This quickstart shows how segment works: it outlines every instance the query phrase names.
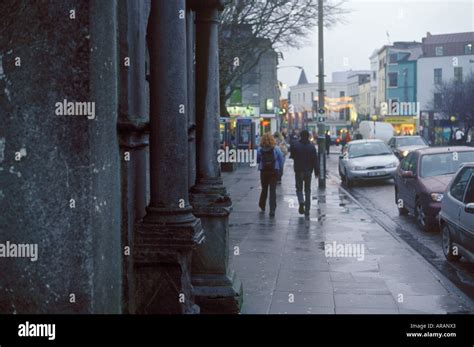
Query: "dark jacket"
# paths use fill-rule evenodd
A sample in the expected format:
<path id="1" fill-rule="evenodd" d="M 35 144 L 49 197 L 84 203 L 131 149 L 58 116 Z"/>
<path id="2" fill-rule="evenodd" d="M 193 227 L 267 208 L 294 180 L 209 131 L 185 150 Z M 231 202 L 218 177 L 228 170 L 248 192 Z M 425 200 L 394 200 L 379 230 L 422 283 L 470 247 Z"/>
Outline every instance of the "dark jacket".
<path id="1" fill-rule="evenodd" d="M 291 154 L 290 158 L 294 159 L 294 172 L 310 172 L 314 171 L 315 175 L 319 176 L 318 154 L 314 145 L 308 141 L 304 142 L 300 141 L 295 141 L 291 147 Z"/>

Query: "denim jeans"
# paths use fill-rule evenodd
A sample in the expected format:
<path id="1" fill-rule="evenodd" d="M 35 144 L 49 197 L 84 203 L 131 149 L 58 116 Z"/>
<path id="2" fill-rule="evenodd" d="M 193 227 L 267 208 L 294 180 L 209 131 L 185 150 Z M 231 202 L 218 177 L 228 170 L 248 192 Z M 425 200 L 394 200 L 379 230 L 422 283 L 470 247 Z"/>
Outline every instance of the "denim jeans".
<path id="1" fill-rule="evenodd" d="M 270 189 L 270 195 L 269 199 L 270 211 L 276 211 L 276 190 L 277 182 L 279 175 L 279 170 L 269 171 L 270 172 L 261 171 L 261 181 L 262 191 L 260 196 L 259 205 L 260 209 L 265 209 L 266 205 L 266 202 L 268 194 L 268 189 Z"/>
<path id="2" fill-rule="evenodd" d="M 282 178 L 284 171 L 284 166 L 286 161 L 286 157 L 284 155 L 283 157 L 283 161 L 282 166 L 280 171 L 279 169 L 278 181 L 281 181 L 282 179 Z"/>
<path id="3" fill-rule="evenodd" d="M 312 198 L 311 193 L 311 189 L 312 171 L 308 171 L 306 172 L 295 172 L 296 189 L 296 193 L 298 198 L 298 202 L 305 205 L 305 215 L 310 215 L 311 200 Z M 304 189 L 305 197 L 303 195 L 303 185 Z"/>

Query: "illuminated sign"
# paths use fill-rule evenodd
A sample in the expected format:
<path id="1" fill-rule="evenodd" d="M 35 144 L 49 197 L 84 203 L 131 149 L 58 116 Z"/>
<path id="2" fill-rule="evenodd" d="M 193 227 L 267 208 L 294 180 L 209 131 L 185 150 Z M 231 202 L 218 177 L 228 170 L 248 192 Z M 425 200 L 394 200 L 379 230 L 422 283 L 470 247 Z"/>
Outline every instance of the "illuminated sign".
<path id="1" fill-rule="evenodd" d="M 230 106 L 226 108 L 228 109 L 227 110 L 231 116 L 235 116 L 254 117 L 259 117 L 260 115 L 260 109 L 259 107 L 249 106 Z"/>
<path id="2" fill-rule="evenodd" d="M 385 122 L 393 124 L 415 124 L 415 117 L 397 116 L 399 117 L 385 117 L 384 120 Z"/>

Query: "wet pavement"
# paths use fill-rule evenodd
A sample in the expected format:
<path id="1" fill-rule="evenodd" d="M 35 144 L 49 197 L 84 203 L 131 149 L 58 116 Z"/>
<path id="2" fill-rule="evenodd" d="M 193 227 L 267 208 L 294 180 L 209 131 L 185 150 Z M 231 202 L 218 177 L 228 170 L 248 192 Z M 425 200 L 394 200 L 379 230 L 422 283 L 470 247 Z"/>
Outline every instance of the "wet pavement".
<path id="1" fill-rule="evenodd" d="M 258 199 L 261 189 L 257 169 L 243 166 L 231 173 L 223 173 L 224 181 L 234 203 L 234 209 L 230 219 L 230 265 L 244 285 L 244 302 L 241 313 L 248 314 L 341 314 L 455 313 L 474 312 L 473 303 L 435 268 L 397 236 L 389 233 L 378 224 L 350 197 L 339 186 L 339 179 L 331 174 L 328 179 L 326 191 L 317 190 L 317 182 L 313 179 L 313 198 L 310 222 L 298 213 L 298 205 L 294 187 L 293 160 L 287 160 L 282 184 L 277 187 L 277 209 L 275 218 L 270 218 L 268 212 L 262 213 L 258 208 Z M 330 155 L 329 166 L 335 167 L 339 156 Z"/>
<path id="2" fill-rule="evenodd" d="M 394 183 L 392 179 L 389 181 L 376 182 L 368 183 L 360 183 L 348 190 L 364 207 L 371 217 L 381 224 L 385 229 L 398 236 L 407 243 L 427 260 L 454 284 L 474 301 L 474 265 L 463 258 L 459 261 L 447 261 L 443 253 L 441 245 L 441 233 L 434 229 L 428 232 L 421 230 L 416 223 L 415 216 L 399 216 L 398 210 L 395 203 Z"/>

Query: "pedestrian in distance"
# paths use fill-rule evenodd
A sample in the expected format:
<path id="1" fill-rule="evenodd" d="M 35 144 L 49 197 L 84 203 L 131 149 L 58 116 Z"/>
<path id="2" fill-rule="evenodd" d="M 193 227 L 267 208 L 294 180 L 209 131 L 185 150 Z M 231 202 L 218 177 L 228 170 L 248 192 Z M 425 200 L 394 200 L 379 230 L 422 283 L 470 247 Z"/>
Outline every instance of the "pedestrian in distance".
<path id="1" fill-rule="evenodd" d="M 345 145 L 345 134 L 342 130 L 340 133 L 340 143 L 342 147 L 342 149 Z"/>
<path id="2" fill-rule="evenodd" d="M 293 129 L 292 134 L 290 136 L 290 143 L 289 141 L 290 146 L 290 150 L 291 152 L 291 147 L 293 144 L 293 143 L 298 141 L 299 139 L 299 130 L 297 129 Z"/>
<path id="3" fill-rule="evenodd" d="M 259 201 L 259 207 L 264 212 L 266 208 L 266 203 L 269 191 L 269 195 L 270 217 L 274 217 L 276 208 L 276 187 L 280 172 L 283 166 L 283 155 L 280 149 L 276 144 L 275 139 L 272 134 L 268 132 L 263 135 L 260 140 L 260 146 L 257 152 L 257 161 L 260 174 L 262 190 Z"/>
<path id="4" fill-rule="evenodd" d="M 349 131 L 347 131 L 345 137 L 345 143 L 346 145 L 352 140 L 350 135 Z"/>
<path id="5" fill-rule="evenodd" d="M 330 152 L 331 140 L 331 136 L 329 131 L 327 131 L 325 135 L 325 143 L 327 156 L 329 156 Z"/>
<path id="6" fill-rule="evenodd" d="M 306 219 L 309 219 L 311 204 L 311 185 L 312 175 L 314 171 L 315 179 L 319 177 L 318 155 L 315 146 L 309 141 L 309 133 L 307 130 L 303 130 L 300 135 L 300 140 L 292 145 L 291 157 L 294 161 L 295 182 L 297 195 L 299 204 L 299 212 L 302 216 L 304 214 Z M 304 191 L 304 197 L 303 194 L 303 189 Z"/>
<path id="7" fill-rule="evenodd" d="M 281 151 L 283 155 L 283 163 L 281 169 L 279 173 L 278 182 L 278 184 L 281 184 L 282 177 L 284 173 L 284 166 L 286 161 L 286 157 L 288 153 L 288 150 L 286 142 L 283 136 L 280 132 L 275 132 L 273 136 L 274 136 L 276 143 L 276 144 Z"/>
<path id="8" fill-rule="evenodd" d="M 457 131 L 455 133 L 455 137 L 456 145 L 460 146 L 464 144 L 464 138 L 465 136 L 464 129 L 457 129 Z"/>

